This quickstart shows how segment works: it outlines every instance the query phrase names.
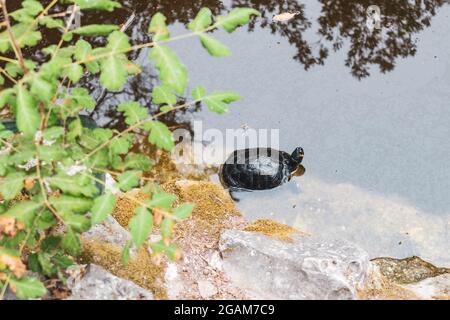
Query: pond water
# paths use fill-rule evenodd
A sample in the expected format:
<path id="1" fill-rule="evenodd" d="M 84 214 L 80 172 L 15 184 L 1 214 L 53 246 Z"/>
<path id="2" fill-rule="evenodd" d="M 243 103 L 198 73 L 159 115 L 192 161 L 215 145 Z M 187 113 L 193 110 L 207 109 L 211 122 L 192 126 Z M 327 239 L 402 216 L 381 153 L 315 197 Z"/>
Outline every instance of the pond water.
<path id="1" fill-rule="evenodd" d="M 147 40 L 145 33 L 150 15 L 159 10 L 167 16 L 173 35 L 187 32 L 183 25 L 203 6 L 208 6 L 216 14 L 234 6 L 250 6 L 261 11 L 263 15 L 248 27 L 241 28 L 231 35 L 218 31 L 214 35 L 232 50 L 232 57 L 217 59 L 209 57 L 196 39 L 187 39 L 170 44 L 182 58 L 190 73 L 190 89 L 201 83 L 208 91 L 233 90 L 242 94 L 242 100 L 234 104 L 228 114 L 219 116 L 199 108 L 180 113 L 165 120 L 176 126 L 190 127 L 193 119 L 202 120 L 203 130 L 217 129 L 224 133 L 228 129 L 279 129 L 279 149 L 290 152 L 298 145 L 305 149 L 306 174 L 275 190 L 240 194 L 239 209 L 251 219 L 269 218 L 295 226 L 314 235 L 346 238 L 362 246 L 374 257 L 381 256 L 405 257 L 415 255 L 444 266 L 450 266 L 450 58 L 450 7 L 447 2 L 438 0 L 408 1 L 373 0 L 369 1 L 297 1 L 243 0 L 222 2 L 209 0 L 201 1 L 128 1 L 120 13 L 104 17 L 115 22 L 124 22 L 134 9 L 136 17 L 128 33 L 138 42 Z M 147 62 L 147 52 L 143 51 L 133 58 L 149 66 L 119 94 L 96 92 L 100 105 L 94 115 L 100 124 L 121 127 L 120 118 L 113 109 L 123 99 L 136 99 L 155 111 L 148 94 L 156 79 L 153 69 Z M 379 6 L 383 17 L 381 29 L 370 32 L 366 27 L 366 9 L 371 5 Z M 273 15 L 286 11 L 299 13 L 291 21 L 278 23 L 271 22 Z M 94 91 L 96 82 L 87 81 Z"/>

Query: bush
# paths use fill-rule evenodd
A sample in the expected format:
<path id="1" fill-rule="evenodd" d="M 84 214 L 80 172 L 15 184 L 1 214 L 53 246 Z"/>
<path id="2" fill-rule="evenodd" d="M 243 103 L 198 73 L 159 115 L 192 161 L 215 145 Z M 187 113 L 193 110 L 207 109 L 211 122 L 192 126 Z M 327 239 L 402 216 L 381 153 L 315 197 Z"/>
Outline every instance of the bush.
<path id="1" fill-rule="evenodd" d="M 115 25 L 98 24 L 81 26 L 71 30 L 65 22 L 57 18 L 58 12 L 50 14 L 59 1 L 53 0 L 44 8 L 37 0 L 23 0 L 21 9 L 9 13 L 4 0 L 0 0 L 4 16 L 3 29 L 0 33 L 0 60 L 4 63 L 0 70 L 0 82 L 8 87 L 0 91 L 0 108 L 12 115 L 13 123 L 0 122 L 0 246 L 0 299 L 9 285 L 19 298 L 37 298 L 45 294 L 46 290 L 40 279 L 57 277 L 64 281 L 64 270 L 73 264 L 81 250 L 80 235 L 95 224 L 102 223 L 114 209 L 117 199 L 110 191 L 103 192 L 101 174 L 108 173 L 113 176 L 119 189 L 125 192 L 141 185 L 141 174 L 153 165 L 150 158 L 128 151 L 137 139 L 136 134 L 147 134 L 149 142 L 168 152 L 174 147 L 171 131 L 159 118 L 164 114 L 202 102 L 212 111 L 220 114 L 226 112 L 229 104 L 240 97 L 231 92 L 215 92 L 207 95 L 202 86 L 195 87 L 186 103 L 177 105 L 178 97 L 185 95 L 188 73 L 178 56 L 166 43 L 189 37 L 197 37 L 210 55 L 217 57 L 229 55 L 229 49 L 211 36 L 210 32 L 220 27 L 230 32 L 247 23 L 252 15 L 258 15 L 257 11 L 247 8 L 234 8 L 227 16 L 214 17 L 209 9 L 203 8 L 187 27 L 191 32 L 172 38 L 163 15 L 157 12 L 152 18 L 148 30 L 152 37 L 151 42 L 131 46 L 128 36 Z M 98 75 L 101 85 L 109 91 L 118 91 L 123 87 L 129 77 L 139 73 L 141 68 L 127 58 L 129 52 L 151 47 L 149 57 L 158 71 L 160 84 L 150 93 L 153 102 L 160 105 L 159 113 L 149 114 L 147 108 L 134 101 L 127 101 L 117 106 L 117 110 L 123 113 L 128 127 L 120 132 L 110 129 L 87 126 L 80 113 L 95 108 L 96 102 L 85 88 L 77 87 L 77 83 L 87 74 Z M 162 253 L 175 260 L 180 254 L 171 240 L 173 224 L 189 217 L 194 205 L 187 203 L 174 207 L 176 197 L 162 191 L 157 185 L 147 184 L 141 190 L 149 194 L 149 199 L 143 202 L 124 194 L 139 205 L 129 224 L 131 239 L 123 251 L 123 261 L 127 263 L 130 247 L 148 245 L 155 254 Z M 42 49 L 47 58 L 44 62 L 35 62 L 22 53 L 38 45 L 42 37 L 41 30 L 50 28 L 61 31 L 61 42 Z M 112 10 L 121 4 L 111 0 L 73 0 L 60 2 L 66 6 L 73 4 L 73 10 Z M 163 240 L 155 243 L 147 243 L 154 224 L 158 226 Z M 96 36 L 107 37 L 106 46 L 93 48 L 89 40 Z M 41 277 L 31 277 L 28 270 L 40 273 Z"/>

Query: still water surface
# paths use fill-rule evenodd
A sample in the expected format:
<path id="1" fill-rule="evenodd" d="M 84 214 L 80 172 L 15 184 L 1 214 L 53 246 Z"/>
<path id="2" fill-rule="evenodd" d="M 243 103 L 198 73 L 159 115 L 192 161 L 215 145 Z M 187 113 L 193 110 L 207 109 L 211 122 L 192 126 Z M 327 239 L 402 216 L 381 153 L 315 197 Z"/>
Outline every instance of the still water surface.
<path id="1" fill-rule="evenodd" d="M 373 256 L 403 257 L 417 255 L 441 265 L 450 266 L 450 33 L 450 7 L 446 1 L 435 0 L 419 1 L 343 1 L 265 1 L 153 1 L 151 5 L 144 1 L 128 1 L 120 14 L 107 18 L 115 22 L 124 22 L 134 9 L 137 17 L 128 33 L 137 41 L 144 41 L 149 18 L 158 9 L 168 17 L 173 34 L 186 33 L 184 25 L 202 6 L 209 6 L 216 15 L 233 6 L 251 6 L 263 12 L 262 18 L 230 35 L 220 31 L 213 34 L 233 51 L 232 57 L 217 59 L 208 56 L 196 39 L 189 39 L 170 44 L 179 53 L 190 72 L 190 89 L 201 83 L 209 91 L 230 89 L 240 93 L 244 99 L 234 104 L 228 115 L 218 116 L 201 109 L 180 114 L 166 120 L 189 126 L 193 119 L 203 120 L 204 129 L 215 128 L 225 132 L 226 128 L 280 129 L 280 149 L 291 152 L 298 145 L 305 149 L 305 174 L 276 190 L 242 194 L 238 206 L 249 219 L 270 218 L 292 225 L 315 235 L 346 238 L 361 245 Z M 142 52 L 134 58 L 148 67 L 119 94 L 106 94 L 94 116 L 103 125 L 120 126 L 120 119 L 113 109 L 120 100 L 137 99 L 153 110 L 148 92 L 155 83 L 155 75 L 146 58 L 148 52 Z M 380 6 L 383 17 L 381 30 L 371 33 L 365 28 L 366 8 L 374 4 Z M 288 11 L 301 13 L 287 23 L 271 23 L 272 15 Z"/>

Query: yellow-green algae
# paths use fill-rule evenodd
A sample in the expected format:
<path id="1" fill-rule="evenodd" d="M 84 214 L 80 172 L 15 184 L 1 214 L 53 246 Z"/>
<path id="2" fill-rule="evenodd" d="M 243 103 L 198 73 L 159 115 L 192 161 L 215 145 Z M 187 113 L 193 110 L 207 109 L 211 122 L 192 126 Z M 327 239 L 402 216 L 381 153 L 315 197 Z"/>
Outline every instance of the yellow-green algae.
<path id="1" fill-rule="evenodd" d="M 80 262 L 85 263 L 93 263 L 101 266 L 116 276 L 132 281 L 138 285 L 149 290 L 154 294 L 156 299 L 164 299 L 167 297 L 164 285 L 164 277 L 166 265 L 165 261 L 157 262 L 153 261 L 148 251 L 144 248 L 139 249 L 135 256 L 131 257 L 129 262 L 126 266 L 122 263 L 121 254 L 122 248 L 118 246 L 94 240 L 83 240 L 83 252 L 80 258 Z"/>
<path id="2" fill-rule="evenodd" d="M 261 219 L 255 221 L 249 225 L 244 228 L 244 231 L 256 232 L 275 239 L 288 242 L 292 241 L 291 235 L 301 235 L 303 236 L 308 235 L 296 229 L 289 226 L 272 220 L 266 219 Z"/>

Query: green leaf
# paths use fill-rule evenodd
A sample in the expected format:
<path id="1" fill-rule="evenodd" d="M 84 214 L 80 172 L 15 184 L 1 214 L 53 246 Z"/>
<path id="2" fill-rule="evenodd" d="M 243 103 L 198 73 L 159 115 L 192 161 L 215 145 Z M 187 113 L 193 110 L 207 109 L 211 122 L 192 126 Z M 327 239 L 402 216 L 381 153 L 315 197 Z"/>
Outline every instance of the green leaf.
<path id="1" fill-rule="evenodd" d="M 56 225 L 57 222 L 54 216 L 50 211 L 46 210 L 47 211 L 42 212 L 39 217 L 37 221 L 37 225 L 36 226 L 38 231 L 43 231 L 51 227 Z"/>
<path id="2" fill-rule="evenodd" d="M 189 217 L 191 214 L 194 207 L 193 204 L 189 203 L 186 203 L 179 206 L 173 211 L 172 216 L 175 218 L 179 220 L 183 220 Z"/>
<path id="3" fill-rule="evenodd" d="M 173 220 L 169 218 L 164 218 L 161 223 L 160 227 L 160 231 L 163 238 L 166 239 L 171 237 L 173 230 Z"/>
<path id="4" fill-rule="evenodd" d="M 250 16 L 254 15 L 258 16 L 261 14 L 257 10 L 250 8 L 236 8 L 231 10 L 227 16 L 221 16 L 217 17 L 217 24 L 221 26 L 228 32 L 233 32 L 238 26 L 242 26 L 248 23 L 250 19 Z"/>
<path id="5" fill-rule="evenodd" d="M 50 197 L 49 202 L 59 211 L 67 211 L 84 213 L 91 209 L 93 205 L 93 201 L 91 199 L 82 197 L 76 197 L 65 195 L 58 196 L 54 196 Z"/>
<path id="6" fill-rule="evenodd" d="M 220 114 L 226 113 L 228 111 L 228 107 L 226 103 L 223 102 L 218 99 L 208 97 L 204 99 L 204 101 L 210 111 Z"/>
<path id="7" fill-rule="evenodd" d="M 9 174 L 4 178 L 0 178 L 0 193 L 5 200 L 11 200 L 15 198 L 21 191 L 23 187 L 23 181 L 26 175 L 22 172 L 14 172 Z"/>
<path id="8" fill-rule="evenodd" d="M 39 252 L 37 258 L 39 263 L 42 269 L 42 273 L 47 276 L 49 277 L 53 276 L 56 272 L 56 269 L 54 265 L 51 261 L 50 259 L 50 255 L 46 253 L 42 252 Z"/>
<path id="9" fill-rule="evenodd" d="M 41 33 L 38 31 L 33 31 L 34 27 L 29 30 L 30 23 L 19 23 L 14 25 L 11 29 L 14 37 L 17 41 L 18 45 L 22 48 L 26 46 L 30 46 L 31 47 L 37 45 L 41 41 L 42 37 Z M 5 53 L 12 49 L 8 32 L 7 29 L 0 34 L 0 52 Z"/>
<path id="10" fill-rule="evenodd" d="M 86 217 L 83 215 L 70 212 L 60 211 L 60 215 L 64 221 L 65 225 L 69 226 L 70 227 L 74 230 L 81 233 L 82 232 L 86 232 L 91 226 L 90 220 Z"/>
<path id="11" fill-rule="evenodd" d="M 198 13 L 195 18 L 188 26 L 189 29 L 195 32 L 200 32 L 207 28 L 211 25 L 212 21 L 212 14 L 209 8 L 202 8 Z"/>
<path id="12" fill-rule="evenodd" d="M 150 169 L 153 164 L 153 162 L 148 156 L 141 154 L 130 153 L 126 156 L 124 164 L 124 169 L 134 169 L 138 170 L 147 171 Z"/>
<path id="13" fill-rule="evenodd" d="M 130 239 L 125 245 L 123 249 L 121 257 L 122 259 L 123 264 L 126 265 L 129 263 L 130 254 L 131 244 L 132 246 L 132 242 Z"/>
<path id="14" fill-rule="evenodd" d="M 156 68 L 159 70 L 160 78 L 163 83 L 171 88 L 181 95 L 184 94 L 187 82 L 187 71 L 186 67 L 182 64 L 178 57 L 173 50 L 166 46 L 156 45 L 150 52 L 149 56 L 155 63 Z"/>
<path id="15" fill-rule="evenodd" d="M 110 34 L 110 33 L 119 29 L 119 27 L 115 25 L 101 24 L 90 24 L 92 25 L 83 26 L 73 30 L 72 33 L 74 33 L 83 36 L 104 36 Z"/>
<path id="16" fill-rule="evenodd" d="M 148 30 L 149 33 L 154 33 L 153 41 L 158 41 L 165 40 L 169 39 L 170 35 L 169 31 L 166 24 L 166 17 L 162 14 L 158 12 L 152 17 Z"/>
<path id="17" fill-rule="evenodd" d="M 70 99 L 74 101 L 75 106 L 83 108 L 92 110 L 96 106 L 96 102 L 94 98 L 89 95 L 89 91 L 87 89 L 83 88 L 73 88 L 71 92 L 71 94 Z"/>
<path id="18" fill-rule="evenodd" d="M 78 117 L 72 121 L 68 126 L 68 128 L 67 139 L 70 141 L 76 140 L 75 139 L 83 134 L 83 127 L 81 121 L 79 117 Z"/>
<path id="19" fill-rule="evenodd" d="M 82 77 L 84 72 L 83 73 L 83 69 L 81 65 L 76 63 L 72 63 L 70 66 L 65 68 L 63 74 L 69 78 L 73 83 L 77 83 Z"/>
<path id="20" fill-rule="evenodd" d="M 78 5 L 82 10 L 101 10 L 112 11 L 116 8 L 120 8 L 121 4 L 116 1 L 110 0 L 74 0 L 74 3 Z"/>
<path id="21" fill-rule="evenodd" d="M 62 136 L 63 136 L 65 131 L 63 127 L 58 126 L 54 126 L 46 129 L 43 132 L 43 136 L 44 140 L 51 141 L 55 140 Z"/>
<path id="22" fill-rule="evenodd" d="M 74 196 L 79 196 L 83 195 L 87 197 L 92 197 L 97 194 L 99 190 L 91 183 L 86 183 L 82 176 L 78 175 L 71 176 L 61 172 L 57 174 L 50 177 L 46 178 L 46 180 L 51 186 L 59 189 L 65 193 L 70 194 Z"/>
<path id="23" fill-rule="evenodd" d="M 174 107 L 170 105 L 163 105 L 165 106 L 161 106 L 160 109 L 161 112 L 168 112 L 174 110 Z"/>
<path id="24" fill-rule="evenodd" d="M 205 98 L 204 97 L 204 101 L 209 109 L 211 111 L 215 112 L 219 114 L 222 114 L 228 111 L 228 107 L 227 105 L 232 102 L 236 101 L 240 99 L 239 95 L 233 92 L 216 92 Z"/>
<path id="25" fill-rule="evenodd" d="M 73 32 L 68 32 L 64 33 L 61 37 L 63 41 L 67 42 L 72 41 L 73 37 Z"/>
<path id="26" fill-rule="evenodd" d="M 61 254 L 57 253 L 53 258 L 54 261 L 57 266 L 61 268 L 65 269 L 75 264 L 72 258 L 68 256 Z"/>
<path id="27" fill-rule="evenodd" d="M 64 23 L 62 20 L 58 19 L 54 19 L 50 17 L 46 16 L 44 16 L 39 19 L 39 23 L 40 25 L 44 25 L 48 28 L 64 28 Z"/>
<path id="28" fill-rule="evenodd" d="M 34 220 L 36 212 L 38 208 L 42 207 L 42 204 L 34 201 L 22 201 L 15 204 L 4 213 L 5 216 L 9 216 L 14 217 L 19 221 L 23 223 L 28 227 L 30 227 Z"/>
<path id="29" fill-rule="evenodd" d="M 123 173 L 118 177 L 118 186 L 122 191 L 126 192 L 139 185 L 140 175 L 141 177 L 142 172 L 140 171 L 127 171 Z"/>
<path id="30" fill-rule="evenodd" d="M 41 297 L 46 294 L 46 288 L 38 279 L 30 277 L 24 277 L 20 279 L 17 279 L 13 277 L 10 280 L 10 284 L 17 297 L 20 299 L 33 299 Z"/>
<path id="31" fill-rule="evenodd" d="M 125 115 L 125 122 L 129 125 L 133 125 L 149 117 L 147 109 L 142 106 L 137 102 L 131 101 L 128 102 L 124 102 L 120 104 L 119 105 L 117 109 L 119 112 L 123 112 Z"/>
<path id="32" fill-rule="evenodd" d="M 211 37 L 204 34 L 203 34 L 199 36 L 203 47 L 207 49 L 208 53 L 212 56 L 216 57 L 220 57 L 229 56 L 231 52 L 230 51 L 229 49 L 217 40 Z"/>
<path id="33" fill-rule="evenodd" d="M 111 50 L 112 53 L 116 53 L 123 52 L 130 48 L 129 40 L 127 35 L 124 33 L 120 31 L 113 31 L 108 37 L 108 41 L 107 48 Z"/>
<path id="34" fill-rule="evenodd" d="M 15 91 L 14 89 L 10 88 L 8 89 L 4 89 L 0 91 L 0 108 L 3 108 L 7 103 L 11 104 L 11 99 Z"/>
<path id="35" fill-rule="evenodd" d="M 151 232 L 153 224 L 153 217 L 149 211 L 149 210 L 143 207 L 136 208 L 135 216 L 130 220 L 129 227 L 132 239 L 134 243 L 138 248 L 142 246 L 147 239 Z"/>
<path id="36" fill-rule="evenodd" d="M 24 73 L 24 71 L 20 65 L 16 63 L 8 62 L 5 67 L 5 69 L 9 75 L 15 78 L 16 77 L 19 75 L 23 75 Z M 35 66 L 36 68 L 36 63 L 30 60 L 25 60 L 24 63 L 26 68 L 30 70 L 34 70 Z"/>
<path id="37" fill-rule="evenodd" d="M 94 204 L 91 210 L 92 215 L 91 220 L 92 224 L 97 224 L 102 222 L 112 213 L 117 201 L 116 196 L 109 192 L 99 197 L 94 200 Z"/>
<path id="38" fill-rule="evenodd" d="M 67 227 L 67 232 L 63 238 L 61 244 L 62 248 L 67 251 L 70 255 L 77 256 L 81 251 L 81 245 L 79 237 L 70 227 Z"/>
<path id="39" fill-rule="evenodd" d="M 40 115 L 37 109 L 36 103 L 31 95 L 23 86 L 19 85 L 17 88 L 17 99 L 16 122 L 17 126 L 20 131 L 24 133 L 25 136 L 34 136 L 40 125 Z"/>
<path id="40" fill-rule="evenodd" d="M 110 144 L 110 149 L 112 153 L 116 155 L 121 154 L 127 154 L 131 146 L 131 140 L 132 136 L 131 135 L 127 135 L 125 136 L 119 137 L 112 140 Z"/>
<path id="41" fill-rule="evenodd" d="M 225 92 L 216 92 L 212 93 L 209 97 L 213 99 L 219 100 L 223 102 L 228 104 L 232 102 L 238 101 L 241 98 L 239 94 L 238 94 L 234 92 L 229 91 Z"/>
<path id="42" fill-rule="evenodd" d="M 198 87 L 194 88 L 191 94 L 192 98 L 195 100 L 201 100 L 205 95 L 206 90 L 205 89 L 203 86 L 196 86 Z"/>
<path id="43" fill-rule="evenodd" d="M 151 200 L 145 200 L 145 204 L 152 208 L 159 208 L 163 209 L 167 211 L 171 209 L 172 203 L 176 200 L 176 196 L 173 195 L 168 193 L 162 192 L 158 192 L 160 193 L 156 193 L 153 195 Z"/>
<path id="44" fill-rule="evenodd" d="M 126 82 L 127 76 L 128 74 L 125 66 L 122 60 L 115 56 L 111 56 L 101 62 L 101 70 L 100 81 L 102 85 L 107 89 L 111 91 L 117 91 L 121 89 Z"/>
<path id="45" fill-rule="evenodd" d="M 49 253 L 57 249 L 60 244 L 61 240 L 61 236 L 49 235 L 41 242 L 41 247 L 42 251 L 46 252 L 50 252 Z"/>
<path id="46" fill-rule="evenodd" d="M 153 121 L 146 123 L 146 128 L 151 130 L 149 137 L 149 142 L 156 145 L 161 148 L 168 151 L 172 150 L 174 146 L 174 142 L 172 133 L 167 126 L 163 123 L 159 121 Z"/>
<path id="47" fill-rule="evenodd" d="M 9 14 L 17 21 L 24 22 L 31 22 L 36 15 L 40 13 L 43 9 L 42 5 L 37 1 L 33 0 L 26 0 L 22 2 L 22 7 L 24 8 L 15 11 Z"/>
<path id="48" fill-rule="evenodd" d="M 178 250 L 176 246 L 172 244 L 168 245 L 165 244 L 163 240 L 153 243 L 151 243 L 151 248 L 153 253 L 155 254 L 159 253 L 163 253 L 167 255 L 170 259 L 174 260 L 177 258 L 178 254 Z"/>
<path id="49" fill-rule="evenodd" d="M 67 156 L 67 152 L 60 146 L 55 144 L 49 146 L 43 145 L 39 145 L 37 149 L 41 160 L 49 162 L 62 160 L 63 159 Z"/>
<path id="50" fill-rule="evenodd" d="M 54 84 L 47 81 L 41 77 L 39 76 L 34 76 L 30 82 L 31 87 L 30 90 L 31 94 L 41 101 L 44 102 L 48 102 L 55 96 L 56 92 L 56 87 Z"/>
<path id="51" fill-rule="evenodd" d="M 177 100 L 176 96 L 175 95 L 172 91 L 170 87 L 165 85 L 161 85 L 163 86 L 157 86 L 153 89 L 152 96 L 153 102 L 156 104 L 165 104 L 172 105 L 176 104 Z"/>
<path id="52" fill-rule="evenodd" d="M 89 71 L 95 74 L 99 72 L 100 70 L 99 66 L 98 61 L 86 61 L 93 57 L 93 51 L 92 47 L 90 43 L 82 39 L 81 39 L 76 42 L 75 47 L 74 57 L 78 62 L 83 61 Z"/>

